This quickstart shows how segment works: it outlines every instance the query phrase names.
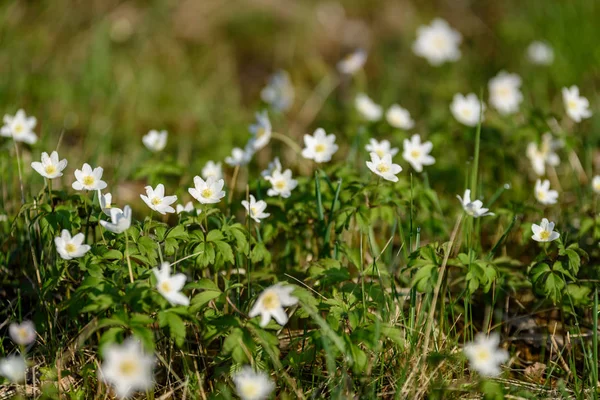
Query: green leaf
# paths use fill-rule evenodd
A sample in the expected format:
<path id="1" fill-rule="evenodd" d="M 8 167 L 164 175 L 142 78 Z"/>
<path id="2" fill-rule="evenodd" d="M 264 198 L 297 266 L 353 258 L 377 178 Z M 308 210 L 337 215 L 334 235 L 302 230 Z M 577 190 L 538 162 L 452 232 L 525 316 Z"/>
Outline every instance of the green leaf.
<path id="1" fill-rule="evenodd" d="M 159 326 L 164 327 L 168 327 L 171 336 L 175 341 L 178 347 L 182 347 L 184 343 L 186 334 L 186 330 L 185 325 L 183 321 L 177 314 L 167 311 L 160 311 L 158 315 Z"/>

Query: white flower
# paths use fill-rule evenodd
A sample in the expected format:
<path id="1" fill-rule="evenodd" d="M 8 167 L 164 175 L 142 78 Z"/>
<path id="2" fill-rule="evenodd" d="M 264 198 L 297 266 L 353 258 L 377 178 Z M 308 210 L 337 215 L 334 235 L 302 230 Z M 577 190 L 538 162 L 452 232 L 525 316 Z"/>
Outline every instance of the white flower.
<path id="1" fill-rule="evenodd" d="M 112 208 L 110 211 L 111 222 L 103 220 L 100 220 L 100 224 L 106 229 L 114 233 L 119 234 L 127 230 L 131 226 L 132 214 L 131 208 L 127 204 L 122 211 L 116 208 Z"/>
<path id="2" fill-rule="evenodd" d="M 185 204 L 186 205 L 178 204 L 176 206 L 176 210 L 177 214 L 181 214 L 183 212 L 189 213 L 193 213 L 195 211 L 198 216 L 201 212 L 202 211 L 199 209 L 195 210 L 193 203 L 190 201 Z"/>
<path id="3" fill-rule="evenodd" d="M 85 162 L 81 170 L 77 169 L 75 170 L 74 174 L 77 180 L 71 184 L 74 190 L 101 190 L 107 187 L 107 183 L 101 180 L 103 173 L 103 168 L 99 167 L 92 169 L 90 165 Z"/>
<path id="4" fill-rule="evenodd" d="M 287 72 L 281 70 L 272 75 L 267 86 L 261 91 L 261 96 L 262 100 L 271 105 L 275 109 L 279 111 L 286 111 L 292 106 L 295 94 L 294 88 Z"/>
<path id="5" fill-rule="evenodd" d="M 591 117 L 592 113 L 589 109 L 589 103 L 588 99 L 584 97 L 579 95 L 579 88 L 574 85 L 569 88 L 562 88 L 563 101 L 565 106 L 566 111 L 569 117 L 576 122 L 579 122 L 583 119 Z"/>
<path id="6" fill-rule="evenodd" d="M 327 135 L 323 128 L 317 128 L 312 136 L 307 134 L 304 135 L 304 139 L 305 147 L 302 151 L 302 156 L 307 159 L 311 159 L 318 163 L 327 162 L 331 160 L 332 156 L 338 149 L 338 145 L 335 143 L 336 137 L 332 134 Z"/>
<path id="7" fill-rule="evenodd" d="M 533 234 L 532 239 L 538 242 L 549 242 L 558 239 L 560 235 L 558 232 L 553 231 L 555 225 L 554 222 L 549 222 L 547 218 L 543 218 L 540 225 L 532 224 L 532 230 Z"/>
<path id="8" fill-rule="evenodd" d="M 483 204 L 480 200 L 476 200 L 472 202 L 470 196 L 472 190 L 466 189 L 464 195 L 463 199 L 458 194 L 457 197 L 461 203 L 465 212 L 470 215 L 476 218 L 484 216 L 492 216 L 495 214 L 491 212 L 487 208 L 483 208 Z"/>
<path id="9" fill-rule="evenodd" d="M 83 233 L 79 233 L 72 237 L 70 233 L 66 229 L 62 229 L 61 236 L 55 238 L 55 243 L 57 251 L 62 258 L 66 260 L 70 260 L 76 258 L 84 256 L 92 247 L 83 243 L 85 238 Z"/>
<path id="10" fill-rule="evenodd" d="M 42 153 L 41 158 L 41 162 L 32 162 L 31 165 L 34 170 L 44 177 L 49 179 L 53 179 L 59 177 L 63 175 L 62 171 L 66 168 L 67 164 L 67 159 L 59 160 L 58 152 L 53 151 L 50 156 L 45 152 Z"/>
<path id="11" fill-rule="evenodd" d="M 592 188 L 595 193 L 600 193 L 600 176 L 598 175 L 597 175 L 593 177 L 592 182 Z"/>
<path id="12" fill-rule="evenodd" d="M 181 305 L 188 306 L 190 302 L 189 298 L 182 293 L 181 292 L 187 278 L 184 274 L 180 273 L 172 275 L 170 265 L 168 262 L 163 262 L 160 269 L 156 268 L 153 268 L 153 272 L 157 280 L 157 285 L 156 287 L 159 293 L 173 305 Z"/>
<path id="13" fill-rule="evenodd" d="M 11 323 L 9 327 L 9 334 L 13 342 L 21 346 L 25 346 L 35 342 L 36 338 L 36 333 L 34 324 L 30 321 L 24 321 L 20 324 L 16 323 Z"/>
<path id="14" fill-rule="evenodd" d="M 483 112 L 486 109 L 485 104 L 481 103 L 477 96 L 473 93 L 471 93 L 466 96 L 459 94 L 455 94 L 452 102 L 450 106 L 450 109 L 454 117 L 461 123 L 468 126 L 475 126 L 479 123 L 480 113 L 483 122 Z"/>
<path id="15" fill-rule="evenodd" d="M 294 290 L 294 286 L 284 286 L 280 282 L 264 290 L 259 296 L 249 314 L 251 318 L 261 315 L 261 319 L 260 326 L 265 328 L 273 317 L 282 326 L 286 324 L 288 320 L 288 317 L 283 307 L 295 305 L 298 301 L 298 299 L 290 294 Z"/>
<path id="16" fill-rule="evenodd" d="M 110 217 L 112 216 L 111 211 L 113 209 L 115 209 L 121 212 L 122 212 L 122 210 L 113 206 L 112 203 L 112 197 L 111 193 L 108 193 L 102 194 L 101 190 L 98 190 L 98 197 L 101 209 L 104 213 Z"/>
<path id="17" fill-rule="evenodd" d="M 550 184 L 549 180 L 541 181 L 539 178 L 536 182 L 534 191 L 537 201 L 545 205 L 556 204 L 558 196 L 558 192 L 554 190 L 550 190 Z"/>
<path id="18" fill-rule="evenodd" d="M 146 148 L 154 152 L 159 152 L 163 150 L 166 146 L 167 142 L 168 132 L 164 130 L 160 131 L 154 130 L 150 130 L 144 137 L 143 135 L 142 141 Z"/>
<path id="19" fill-rule="evenodd" d="M 375 152 L 370 152 L 371 161 L 366 162 L 367 167 L 375 174 L 382 177 L 387 180 L 394 182 L 398 182 L 398 177 L 396 176 L 402 169 L 400 165 L 392 163 L 392 157 L 390 153 L 385 154 L 382 158 Z"/>
<path id="20" fill-rule="evenodd" d="M 475 341 L 465 344 L 463 351 L 469 360 L 472 369 L 476 370 L 480 375 L 492 377 L 497 376 L 501 373 L 500 364 L 506 362 L 509 358 L 508 352 L 504 349 L 498 347 L 500 340 L 498 333 L 493 333 L 489 336 L 479 333 L 475 336 Z"/>
<path id="21" fill-rule="evenodd" d="M 203 204 L 211 204 L 218 203 L 225 196 L 225 192 L 222 190 L 224 186 L 224 180 L 222 179 L 217 180 L 210 176 L 206 181 L 198 176 L 194 176 L 194 188 L 189 188 L 188 191 L 190 195 Z"/>
<path id="22" fill-rule="evenodd" d="M 403 153 L 402 155 L 405 160 L 410 163 L 413 168 L 418 172 L 422 171 L 424 165 L 431 165 L 435 163 L 435 158 L 429 155 L 433 146 L 430 140 L 421 144 L 421 140 L 420 135 L 414 134 L 411 138 L 411 140 L 405 139 L 404 142 Z"/>
<path id="23" fill-rule="evenodd" d="M 249 195 L 250 202 L 244 200 L 241 202 L 243 206 L 247 211 L 249 215 L 255 222 L 260 223 L 262 219 L 267 218 L 271 214 L 263 212 L 266 210 L 267 204 L 265 201 L 261 200 L 257 201 L 253 195 Z"/>
<path id="24" fill-rule="evenodd" d="M 261 113 L 256 113 L 256 124 L 250 125 L 249 130 L 253 136 L 251 141 L 253 146 L 254 150 L 259 150 L 266 146 L 270 140 L 272 132 L 272 127 L 266 109 Z"/>
<path id="25" fill-rule="evenodd" d="M 533 142 L 530 142 L 527 147 L 527 156 L 530 160 L 535 173 L 540 176 L 545 174 L 545 168 L 546 164 L 554 167 L 559 165 L 560 161 L 559 157 L 554 151 L 562 146 L 562 142 L 558 140 L 554 140 L 551 134 L 547 133 L 543 135 L 541 145 L 539 149 L 537 143 Z"/>
<path id="26" fill-rule="evenodd" d="M 142 345 L 137 339 L 130 337 L 121 344 L 110 344 L 105 347 L 103 353 L 103 361 L 99 371 L 99 375 L 102 380 L 113 387 L 117 395 L 121 398 L 127 398 L 137 391 L 145 391 L 153 387 L 153 375 L 154 357 L 143 350 Z"/>
<path id="27" fill-rule="evenodd" d="M 167 213 L 174 213 L 175 209 L 170 205 L 177 201 L 177 195 L 169 196 L 165 196 L 164 191 L 164 184 L 158 184 L 154 190 L 151 186 L 145 186 L 146 195 L 140 195 L 143 201 L 153 210 L 158 212 L 163 215 Z"/>
<path id="28" fill-rule="evenodd" d="M 359 93 L 355 99 L 355 106 L 359 113 L 365 120 L 372 121 L 377 121 L 381 119 L 383 112 L 382 107 L 376 103 L 364 93 Z"/>
<path id="29" fill-rule="evenodd" d="M 387 140 L 378 141 L 375 139 L 370 139 L 370 143 L 365 146 L 365 149 L 369 152 L 375 152 L 381 159 L 385 154 L 389 154 L 393 157 L 398 153 L 399 149 L 397 148 L 392 148 L 390 142 Z"/>
<path id="30" fill-rule="evenodd" d="M 527 54 L 529 59 L 533 64 L 544 65 L 551 65 L 554 59 L 554 54 L 553 50 L 551 46 L 545 42 L 539 41 L 534 41 L 528 46 L 527 50 Z"/>
<path id="31" fill-rule="evenodd" d="M 282 166 L 280 161 L 278 157 L 275 157 L 268 165 L 266 169 L 261 172 L 261 176 L 265 177 L 270 176 L 276 171 L 282 172 Z"/>
<path id="32" fill-rule="evenodd" d="M 400 129 L 408 130 L 414 128 L 414 122 L 411 117 L 409 111 L 400 106 L 396 104 L 392 104 L 388 109 L 385 116 L 388 123 L 393 127 Z"/>
<path id="33" fill-rule="evenodd" d="M 462 41 L 462 37 L 460 33 L 450 27 L 445 20 L 437 18 L 432 21 L 431 25 L 427 26 L 420 26 L 417 31 L 417 38 L 412 47 L 414 53 L 419 56 L 426 58 L 431 65 L 437 66 L 448 61 L 455 61 L 459 59 L 461 55 L 459 46 Z"/>
<path id="34" fill-rule="evenodd" d="M 261 371 L 255 372 L 250 366 L 246 366 L 232 376 L 236 387 L 236 392 L 242 400 L 266 400 L 274 389 L 274 383 L 269 378 L 267 374 Z"/>
<path id="35" fill-rule="evenodd" d="M 267 194 L 270 196 L 280 196 L 284 198 L 287 198 L 291 195 L 291 191 L 297 187 L 298 181 L 292 178 L 292 172 L 290 169 L 286 169 L 283 173 L 279 170 L 274 170 L 271 175 L 265 177 L 265 179 L 271 183 L 272 188 L 268 189 Z"/>
<path id="36" fill-rule="evenodd" d="M 8 379 L 14 383 L 19 383 L 25 381 L 26 375 L 26 371 L 27 367 L 25 359 L 19 355 L 12 355 L 7 357 L 0 360 L 0 374 Z"/>
<path id="37" fill-rule="evenodd" d="M 201 176 L 205 179 L 209 179 L 207 178 L 212 177 L 217 180 L 222 178 L 223 176 L 222 170 L 222 166 L 221 162 L 216 163 L 212 161 L 208 161 L 202 169 L 201 174 Z"/>
<path id="38" fill-rule="evenodd" d="M 359 49 L 348 55 L 338 62 L 337 67 L 338 71 L 343 74 L 353 75 L 363 67 L 367 59 L 367 54 L 365 50 Z"/>
<path id="39" fill-rule="evenodd" d="M 252 140 L 247 143 L 244 149 L 238 148 L 233 148 L 232 155 L 225 158 L 226 163 L 231 166 L 242 166 L 248 164 L 254 154 L 254 145 Z"/>
<path id="40" fill-rule="evenodd" d="M 33 130 L 35 128 L 37 121 L 35 117 L 27 117 L 23 109 L 17 111 L 16 116 L 5 115 L 3 119 L 4 124 L 0 130 L 0 136 L 11 137 L 18 142 L 24 142 L 30 144 L 36 143 L 37 137 Z"/>
<path id="41" fill-rule="evenodd" d="M 519 110 L 519 106 L 523 99 L 523 96 L 520 90 L 521 82 L 521 78 L 516 74 L 512 74 L 502 71 L 490 80 L 488 85 L 490 94 L 490 104 L 500 112 L 498 113 L 505 115 L 514 113 Z"/>

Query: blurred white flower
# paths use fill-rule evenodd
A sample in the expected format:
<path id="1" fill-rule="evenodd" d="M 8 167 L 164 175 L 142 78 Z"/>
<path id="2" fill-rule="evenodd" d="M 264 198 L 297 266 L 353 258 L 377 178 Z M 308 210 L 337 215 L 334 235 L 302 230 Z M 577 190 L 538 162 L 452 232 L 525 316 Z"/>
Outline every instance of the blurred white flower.
<path id="1" fill-rule="evenodd" d="M 595 193 L 600 193 L 600 177 L 599 175 L 595 175 L 592 180 L 592 188 Z"/>
<path id="2" fill-rule="evenodd" d="M 435 158 L 429 155 L 433 146 L 429 140 L 421 144 L 421 136 L 415 133 L 410 140 L 406 139 L 404 141 L 403 153 L 402 155 L 405 160 L 410 163 L 413 168 L 418 172 L 422 172 L 424 166 L 433 165 L 435 162 Z"/>
<path id="3" fill-rule="evenodd" d="M 280 196 L 284 198 L 288 198 L 291 194 L 291 191 L 296 188 L 297 184 L 298 184 L 297 180 L 292 179 L 292 172 L 290 169 L 286 169 L 283 173 L 279 170 L 275 169 L 272 173 L 264 178 L 272 184 L 272 188 L 268 189 L 267 194 L 270 196 Z"/>
<path id="4" fill-rule="evenodd" d="M 555 226 L 554 222 L 549 222 L 547 218 L 543 218 L 540 225 L 532 224 L 532 230 L 533 234 L 532 239 L 538 242 L 549 242 L 558 239 L 560 235 L 558 232 L 553 231 Z"/>
<path id="5" fill-rule="evenodd" d="M 119 208 L 110 208 L 110 213 L 111 221 L 100 220 L 100 224 L 106 229 L 114 233 L 119 234 L 127 230 L 131 226 L 132 214 L 131 208 L 127 204 L 122 212 Z"/>
<path id="6" fill-rule="evenodd" d="M 330 161 L 334 153 L 338 150 L 338 146 L 335 142 L 336 138 L 334 134 L 327 135 L 323 128 L 317 128 L 312 136 L 307 134 L 304 135 L 304 139 L 305 147 L 302 151 L 302 156 L 307 159 L 311 159 L 318 163 L 326 162 Z"/>
<path id="7" fill-rule="evenodd" d="M 15 115 L 13 116 L 6 114 L 3 119 L 4 124 L 0 130 L 0 136 L 7 137 L 12 137 L 17 142 L 24 142 L 29 144 L 33 144 L 37 142 L 37 136 L 33 131 L 37 123 L 35 116 L 27 117 L 24 110 L 19 109 Z"/>
<path id="8" fill-rule="evenodd" d="M 366 51 L 360 49 L 349 54 L 340 61 L 338 62 L 337 67 L 338 71 L 343 74 L 353 75 L 361 69 L 362 69 L 367 59 L 367 55 Z"/>
<path id="9" fill-rule="evenodd" d="M 74 174 L 77 180 L 71 184 L 74 190 L 101 190 L 107 187 L 107 183 L 101 180 L 103 173 L 103 168 L 99 167 L 92 169 L 90 165 L 85 162 L 81 170 L 77 169 L 75 170 Z"/>
<path id="10" fill-rule="evenodd" d="M 387 121 L 391 126 L 399 129 L 408 130 L 414 128 L 414 122 L 411 117 L 409 111 L 397 104 L 392 104 L 388 109 L 385 116 Z"/>
<path id="11" fill-rule="evenodd" d="M 554 54 L 553 50 L 551 46 L 545 42 L 541 41 L 534 41 L 528 46 L 527 50 L 527 54 L 529 59 L 533 64 L 542 65 L 551 65 L 554 59 Z"/>
<path id="12" fill-rule="evenodd" d="M 25 381 L 26 375 L 26 371 L 27 367 L 25 359 L 19 355 L 12 355 L 7 357 L 0 360 L 0 374 L 8 379 L 14 383 L 20 383 Z"/>
<path id="13" fill-rule="evenodd" d="M 153 268 L 153 272 L 157 280 L 157 284 L 156 287 L 159 293 L 168 301 L 173 305 L 181 305 L 188 306 L 190 302 L 189 298 L 182 293 L 181 291 L 185 284 L 186 279 L 187 279 L 185 275 L 181 273 L 171 275 L 171 268 L 169 262 L 163 262 L 160 269 L 157 268 Z"/>
<path id="14" fill-rule="evenodd" d="M 274 389 L 274 383 L 269 378 L 267 374 L 261 371 L 256 372 L 249 366 L 244 366 L 242 369 L 233 375 L 233 380 L 235 384 L 237 395 L 243 400 L 266 400 Z"/>
<path id="15" fill-rule="evenodd" d="M 54 151 L 49 156 L 48 153 L 44 152 L 41 155 L 41 162 L 32 162 L 31 164 L 32 168 L 42 176 L 49 179 L 53 179 L 59 177 L 63 175 L 62 171 L 66 168 L 67 164 L 67 159 L 59 160 L 58 152 Z"/>
<path id="16" fill-rule="evenodd" d="M 210 176 L 206 181 L 198 176 L 194 176 L 194 188 L 187 188 L 190 195 L 203 204 L 212 204 L 220 202 L 223 197 L 225 197 L 225 192 L 222 190 L 224 186 L 224 180 L 222 179 L 217 180 Z"/>
<path id="17" fill-rule="evenodd" d="M 253 136 L 251 141 L 254 148 L 254 150 L 259 150 L 266 146 L 269 142 L 271 138 L 272 132 L 272 127 L 266 109 L 261 113 L 256 113 L 256 124 L 250 125 L 249 130 Z"/>
<path id="18" fill-rule="evenodd" d="M 463 199 L 458 194 L 457 197 L 461 203 L 465 212 L 470 215 L 476 218 L 484 216 L 492 216 L 496 214 L 489 212 L 488 208 L 483 208 L 483 203 L 479 200 L 471 201 L 471 189 L 466 189 L 464 195 Z"/>
<path id="19" fill-rule="evenodd" d="M 364 93 L 360 93 L 356 95 L 355 102 L 355 106 L 360 115 L 367 121 L 379 121 L 383 114 L 383 110 L 381 106 L 376 103 Z"/>
<path id="20" fill-rule="evenodd" d="M 479 332 L 475 338 L 475 342 L 470 342 L 465 345 L 463 350 L 468 359 L 472 369 L 473 369 L 483 376 L 490 377 L 498 376 L 501 372 L 500 365 L 509 359 L 508 353 L 505 349 L 498 347 L 500 340 L 498 333 L 492 333 L 489 337 Z"/>
<path id="21" fill-rule="evenodd" d="M 111 193 L 108 193 L 102 194 L 101 190 L 98 190 L 98 197 L 101 209 L 104 213 L 110 217 L 111 217 L 111 210 L 114 209 L 121 211 L 121 209 L 112 206 L 112 197 Z"/>
<path id="22" fill-rule="evenodd" d="M 252 140 L 247 143 L 244 149 L 238 148 L 237 147 L 232 149 L 232 155 L 225 158 L 225 162 L 231 166 L 243 166 L 249 163 L 252 158 L 254 154 L 254 145 Z"/>
<path id="23" fill-rule="evenodd" d="M 150 130 L 144 137 L 143 135 L 142 141 L 146 148 L 153 152 L 160 152 L 165 148 L 167 143 L 168 133 L 166 130 L 159 131 L 155 130 Z"/>
<path id="24" fill-rule="evenodd" d="M 83 233 L 79 233 L 72 237 L 68 230 L 63 229 L 60 236 L 55 238 L 55 243 L 57 251 L 62 258 L 66 260 L 70 260 L 76 258 L 84 256 L 92 247 L 83 243 L 85 238 Z"/>
<path id="25" fill-rule="evenodd" d="M 492 106 L 500 112 L 498 113 L 505 115 L 514 113 L 519 110 L 519 106 L 523 99 L 523 96 L 520 90 L 521 82 L 521 78 L 516 74 L 511 74 L 501 70 L 495 77 L 490 80 L 488 85 L 490 94 L 489 100 L 491 105 Z"/>
<path id="26" fill-rule="evenodd" d="M 550 189 L 550 184 L 549 180 L 541 181 L 539 178 L 536 182 L 534 191 L 537 201 L 545 205 L 556 204 L 558 196 L 558 192 Z"/>
<path id="27" fill-rule="evenodd" d="M 483 113 L 486 109 L 485 104 L 484 105 L 473 92 L 465 96 L 459 93 L 454 95 L 453 100 L 450 106 L 450 109 L 454 117 L 461 123 L 467 126 L 475 126 L 479 123 L 480 113 L 482 122 L 484 119 Z"/>
<path id="28" fill-rule="evenodd" d="M 290 79 L 289 75 L 286 71 L 280 70 L 271 76 L 267 85 L 261 92 L 261 96 L 262 100 L 271 105 L 276 111 L 286 111 L 292 106 L 295 95 L 295 91 Z"/>
<path id="29" fill-rule="evenodd" d="M 249 202 L 245 200 L 241 202 L 243 206 L 247 211 L 249 215 L 255 222 L 260 223 L 262 219 L 267 218 L 271 214 L 263 212 L 266 210 L 267 204 L 265 201 L 261 200 L 257 201 L 253 195 L 248 196 L 250 200 Z"/>
<path id="30" fill-rule="evenodd" d="M 222 178 L 223 176 L 222 170 L 222 166 L 221 162 L 216 163 L 212 161 L 208 161 L 202 169 L 201 174 L 201 176 L 205 179 L 209 179 L 207 178 L 212 177 L 217 180 Z"/>
<path id="31" fill-rule="evenodd" d="M 190 201 L 185 204 L 186 205 L 178 204 L 176 206 L 176 210 L 177 214 L 181 214 L 183 212 L 190 213 L 194 213 L 194 212 L 198 215 L 200 215 L 201 211 L 200 209 L 195 209 L 193 203 Z"/>
<path id="32" fill-rule="evenodd" d="M 366 161 L 366 165 L 371 171 L 377 175 L 382 177 L 387 180 L 394 182 L 398 182 L 398 177 L 395 175 L 402 171 L 402 167 L 392 162 L 392 157 L 390 153 L 385 154 L 381 157 L 375 152 L 370 152 L 371 161 Z"/>
<path id="33" fill-rule="evenodd" d="M 121 344 L 110 344 L 105 347 L 103 353 L 103 361 L 99 371 L 100 378 L 108 384 L 113 387 L 118 397 L 123 398 L 129 397 L 137 391 L 145 391 L 153 387 L 153 377 L 154 357 L 143 350 L 142 345 L 137 339 L 130 337 Z"/>
<path id="34" fill-rule="evenodd" d="M 25 346 L 35 342 L 36 338 L 36 333 L 34 324 L 30 321 L 24 321 L 20 324 L 16 323 L 11 323 L 9 327 L 9 334 L 13 342 L 21 346 Z"/>
<path id="35" fill-rule="evenodd" d="M 542 136 L 541 146 L 538 148 L 537 143 L 531 142 L 528 144 L 526 153 L 532 164 L 532 167 L 537 175 L 541 176 L 545 174 L 545 170 L 546 164 L 554 167 L 559 165 L 560 160 L 555 150 L 562 146 L 562 142 L 558 140 L 553 140 L 551 133 L 547 133 Z"/>
<path id="36" fill-rule="evenodd" d="M 177 195 L 169 196 L 165 196 L 164 185 L 159 183 L 154 190 L 151 186 L 145 186 L 146 195 L 140 195 L 143 201 L 147 204 L 149 208 L 163 215 L 167 213 L 174 213 L 175 209 L 170 205 L 177 201 Z"/>
<path id="37" fill-rule="evenodd" d="M 284 325 L 288 322 L 288 317 L 283 307 L 295 305 L 298 301 L 298 299 L 290 294 L 294 291 L 294 286 L 285 286 L 280 283 L 278 283 L 264 290 L 259 296 L 256 302 L 249 313 L 249 317 L 253 318 L 261 314 L 261 319 L 260 326 L 265 328 L 273 317 L 279 325 Z"/>
<path id="38" fill-rule="evenodd" d="M 570 118 L 575 122 L 579 122 L 583 119 L 591 117 L 592 113 L 589 109 L 589 102 L 587 98 L 580 96 L 578 87 L 574 85 L 569 88 L 562 88 L 562 93 L 564 105 L 567 113 Z"/>
<path id="39" fill-rule="evenodd" d="M 370 143 L 365 146 L 365 149 L 369 152 L 375 152 L 381 159 L 385 154 L 389 154 L 393 157 L 398 153 L 399 149 L 397 148 L 392 148 L 390 142 L 387 140 L 378 141 L 375 139 L 370 139 Z"/>
<path id="40" fill-rule="evenodd" d="M 266 169 L 261 172 L 261 176 L 265 177 L 270 176 L 276 171 L 282 172 L 282 166 L 280 161 L 278 157 L 275 157 L 268 165 Z"/>
<path id="41" fill-rule="evenodd" d="M 462 41 L 462 37 L 460 33 L 450 27 L 448 23 L 442 19 L 437 18 L 432 21 L 431 25 L 420 26 L 417 31 L 417 37 L 412 47 L 414 53 L 419 56 L 426 58 L 431 65 L 436 66 L 440 65 L 445 62 L 455 61 L 459 59 L 461 55 L 459 46 Z"/>

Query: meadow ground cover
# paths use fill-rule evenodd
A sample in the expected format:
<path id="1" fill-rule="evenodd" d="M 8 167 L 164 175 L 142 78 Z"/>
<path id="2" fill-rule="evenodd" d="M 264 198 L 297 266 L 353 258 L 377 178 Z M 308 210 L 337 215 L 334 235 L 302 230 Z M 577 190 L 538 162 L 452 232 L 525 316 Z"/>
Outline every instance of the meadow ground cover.
<path id="1" fill-rule="evenodd" d="M 290 399 L 553 398 L 596 399 L 599 395 L 598 321 L 600 161 L 598 103 L 600 4 L 591 0 L 527 2 L 290 1 L 53 1 L 0 3 L 0 99 L 4 116 L 0 130 L 0 398 L 83 399 L 128 398 L 170 399 Z"/>

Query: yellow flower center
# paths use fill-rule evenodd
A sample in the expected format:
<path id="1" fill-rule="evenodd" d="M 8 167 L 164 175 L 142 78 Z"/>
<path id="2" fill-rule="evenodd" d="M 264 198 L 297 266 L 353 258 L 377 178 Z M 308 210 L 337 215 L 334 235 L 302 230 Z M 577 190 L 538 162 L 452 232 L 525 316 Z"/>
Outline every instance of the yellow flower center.
<path id="1" fill-rule="evenodd" d="M 260 138 L 266 134 L 266 130 L 265 129 L 261 127 L 262 128 L 258 128 L 256 133 L 256 137 L 257 139 Z"/>
<path id="2" fill-rule="evenodd" d="M 169 281 L 164 281 L 159 284 L 160 289 L 165 292 L 170 292 L 172 291 L 172 287 Z"/>
<path id="3" fill-rule="evenodd" d="M 138 365 L 135 361 L 131 360 L 123 360 L 119 365 L 118 369 L 121 375 L 126 377 L 130 377 L 135 375 L 138 370 Z"/>
<path id="4" fill-rule="evenodd" d="M 68 253 L 72 253 L 76 251 L 77 249 L 77 247 L 73 244 L 72 243 L 68 243 L 67 245 L 66 243 L 65 249 Z"/>
<path id="5" fill-rule="evenodd" d="M 258 213 L 256 207 L 250 207 L 250 214 L 253 215 L 257 215 Z"/>
<path id="6" fill-rule="evenodd" d="M 241 385 L 240 390 L 243 398 L 253 398 L 257 396 L 259 391 L 259 389 L 258 385 L 254 382 L 245 382 Z"/>
<path id="7" fill-rule="evenodd" d="M 510 93 L 510 89 L 506 86 L 501 86 L 501 87 L 497 89 L 497 95 L 501 97 L 508 97 Z"/>
<path id="8" fill-rule="evenodd" d="M 470 109 L 466 108 L 464 108 L 461 110 L 461 114 L 466 118 L 470 117 L 472 113 Z"/>
<path id="9" fill-rule="evenodd" d="M 542 240 L 548 240 L 550 236 L 550 232 L 546 230 L 542 230 L 539 235 Z"/>
<path id="10" fill-rule="evenodd" d="M 446 42 L 444 38 L 440 35 L 436 36 L 435 36 L 432 42 L 434 47 L 439 50 L 443 49 L 445 46 Z"/>
<path id="11" fill-rule="evenodd" d="M 262 303 L 263 307 L 267 310 L 272 310 L 277 308 L 280 307 L 280 301 L 278 296 L 276 292 L 269 291 L 263 296 Z"/>
<path id="12" fill-rule="evenodd" d="M 17 333 L 19 337 L 20 338 L 24 340 L 28 338 L 28 330 L 24 328 L 19 328 Z"/>
<path id="13" fill-rule="evenodd" d="M 317 153 L 321 153 L 325 151 L 326 150 L 326 146 L 324 144 L 320 143 L 315 146 L 315 152 Z"/>
<path id="14" fill-rule="evenodd" d="M 382 173 L 386 173 L 391 168 L 388 165 L 381 163 L 376 168 L 378 172 Z"/>
<path id="15" fill-rule="evenodd" d="M 419 150 L 412 150 L 410 153 L 411 157 L 416 158 L 418 158 L 420 155 L 421 154 Z"/>
<path id="16" fill-rule="evenodd" d="M 475 355 L 475 356 L 478 361 L 485 362 L 491 359 L 491 355 L 488 349 L 486 348 L 481 348 L 479 349 L 478 349 Z"/>
<path id="17" fill-rule="evenodd" d="M 14 133 L 17 134 L 21 134 L 24 130 L 24 126 L 21 124 L 19 123 L 14 126 Z"/>
<path id="18" fill-rule="evenodd" d="M 54 174 L 57 170 L 55 166 L 53 165 L 47 165 L 44 170 L 45 170 L 46 173 L 50 175 L 50 174 Z"/>
<path id="19" fill-rule="evenodd" d="M 569 100 L 567 103 L 567 105 L 568 109 L 573 110 L 575 110 L 577 107 L 577 102 L 573 100 Z"/>
<path id="20" fill-rule="evenodd" d="M 380 158 L 384 156 L 385 154 L 385 152 L 383 150 L 379 149 L 375 151 L 376 153 Z"/>
<path id="21" fill-rule="evenodd" d="M 213 193 L 213 191 L 209 188 L 207 188 L 201 191 L 201 196 L 204 198 L 208 198 L 212 197 Z"/>
<path id="22" fill-rule="evenodd" d="M 159 205 L 160 203 L 161 205 L 162 200 L 160 198 L 156 197 L 154 197 L 153 199 L 152 197 L 151 203 L 155 206 Z"/>
<path id="23" fill-rule="evenodd" d="M 83 184 L 86 186 L 90 186 L 94 184 L 95 180 L 96 179 L 92 176 L 90 175 L 83 177 Z"/>
<path id="24" fill-rule="evenodd" d="M 538 189 L 537 194 L 538 199 L 543 200 L 545 199 L 546 195 L 547 194 L 543 191 L 539 190 Z"/>
<path id="25" fill-rule="evenodd" d="M 286 181 L 282 180 L 277 180 L 279 181 L 275 181 L 273 186 L 277 189 L 279 190 L 283 190 L 286 186 Z"/>
<path id="26" fill-rule="evenodd" d="M 598 182 L 594 184 L 594 190 L 596 191 L 600 191 L 600 182 Z"/>

